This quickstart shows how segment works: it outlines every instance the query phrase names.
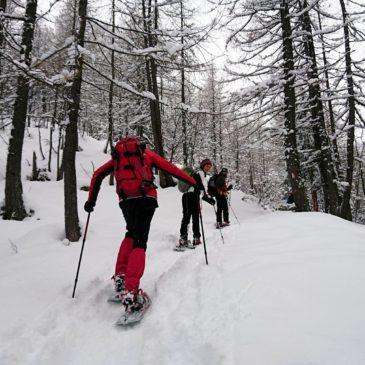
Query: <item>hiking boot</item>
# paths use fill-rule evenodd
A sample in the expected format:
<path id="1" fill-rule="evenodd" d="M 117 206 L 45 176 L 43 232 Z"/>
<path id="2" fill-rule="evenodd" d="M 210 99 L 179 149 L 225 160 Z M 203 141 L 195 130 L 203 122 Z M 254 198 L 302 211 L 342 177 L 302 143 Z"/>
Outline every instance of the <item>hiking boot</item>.
<path id="1" fill-rule="evenodd" d="M 223 227 L 223 223 L 219 222 L 216 223 L 216 228 L 219 229 Z"/>
<path id="2" fill-rule="evenodd" d="M 229 221 L 225 221 L 222 225 L 224 227 L 231 225 L 230 224 L 230 222 Z"/>
<path id="3" fill-rule="evenodd" d="M 198 237 L 197 237 L 193 239 L 193 246 L 196 246 L 201 244 L 202 243 L 200 238 Z"/>
<path id="4" fill-rule="evenodd" d="M 128 291 L 124 291 L 122 295 L 122 303 L 124 306 L 126 310 L 126 312 L 131 312 L 142 311 L 146 309 L 150 304 L 150 299 L 146 293 L 141 289 L 137 289 L 139 290 Z"/>

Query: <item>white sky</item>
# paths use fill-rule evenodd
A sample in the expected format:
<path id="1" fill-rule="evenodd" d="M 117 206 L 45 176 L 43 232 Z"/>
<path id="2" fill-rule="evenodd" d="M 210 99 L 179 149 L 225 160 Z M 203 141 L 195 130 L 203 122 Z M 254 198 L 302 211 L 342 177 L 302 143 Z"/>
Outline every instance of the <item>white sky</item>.
<path id="1" fill-rule="evenodd" d="M 216 29 L 211 34 L 210 41 L 203 46 L 204 50 L 197 57 L 201 57 L 201 61 L 206 61 L 215 58 L 215 64 L 219 69 L 223 69 L 226 59 L 225 41 L 227 37 L 227 31 Z M 206 24 L 214 18 L 214 16 L 220 16 L 215 12 L 211 11 L 212 5 L 206 0 L 184 0 L 187 1 L 192 1 L 193 6 L 198 9 L 197 10 L 195 22 L 198 24 Z M 111 1 L 109 0 L 88 0 L 94 9 L 97 7 L 101 14 L 106 14 L 105 17 L 108 17 Z M 365 44 L 352 44 L 353 56 L 357 60 L 365 58 Z M 48 7 L 56 0 L 38 0 L 39 12 L 42 13 L 50 8 Z M 326 10 L 334 12 L 339 15 L 340 13 L 339 0 L 334 1 L 332 0 L 327 3 L 328 8 Z M 48 18 L 52 19 L 53 15 L 57 14 L 63 1 L 61 0 L 53 7 L 50 17 Z M 235 85 L 234 89 L 243 87 L 248 85 L 242 85 L 241 82 Z M 364 26 L 363 29 L 365 32 L 365 17 L 363 22 Z M 233 54 L 232 50 L 228 51 Z"/>
<path id="2" fill-rule="evenodd" d="M 214 30 L 211 34 L 211 40 L 205 44 L 203 48 L 205 49 L 202 54 L 198 55 L 203 60 L 209 60 L 213 58 L 215 59 L 215 63 L 218 68 L 223 68 L 225 61 L 225 40 L 226 36 L 223 31 Z M 215 13 L 211 11 L 211 6 L 207 0 L 200 0 L 196 1 L 193 1 L 194 7 L 198 9 L 195 21 L 198 24 L 206 24 L 214 18 Z M 100 13 L 105 15 L 106 19 L 108 19 L 108 14 L 110 11 L 110 0 L 91 0 L 92 7 L 97 8 Z M 50 5 L 55 1 L 53 0 L 38 0 L 39 12 L 42 13 L 48 10 Z M 63 2 L 59 0 L 59 3 L 54 6 L 51 13 L 50 19 L 52 19 L 55 14 L 57 14 Z"/>

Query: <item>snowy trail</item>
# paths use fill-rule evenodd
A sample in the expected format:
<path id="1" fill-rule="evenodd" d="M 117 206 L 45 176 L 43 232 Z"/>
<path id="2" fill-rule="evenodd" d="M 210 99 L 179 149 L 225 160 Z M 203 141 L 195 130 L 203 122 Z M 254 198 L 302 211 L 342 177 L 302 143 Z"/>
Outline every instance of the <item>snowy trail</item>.
<path id="1" fill-rule="evenodd" d="M 123 230 L 118 231 L 118 225 L 122 228 L 121 215 L 118 210 L 110 209 L 110 198 L 114 199 L 112 188 L 104 186 L 96 212 L 92 216 L 77 291 L 77 297 L 73 301 L 70 297 L 76 265 L 70 265 L 71 272 L 64 273 L 69 279 L 68 284 L 63 279 L 63 286 L 49 273 L 48 281 L 57 288 L 52 299 L 45 292 L 45 306 L 36 317 L 22 318 L 21 325 L 7 333 L 7 344 L 1 352 L 5 363 L 47 364 L 51 362 L 58 364 L 71 363 L 120 364 L 120 353 L 126 361 L 152 363 L 157 349 L 164 354 L 162 360 L 166 362 L 182 363 L 186 361 L 186 345 L 191 349 L 190 361 L 197 358 L 203 361 L 206 351 L 210 353 L 211 363 L 220 363 L 223 355 L 209 345 L 198 346 L 204 336 L 204 322 L 216 321 L 214 301 L 202 300 L 201 296 L 214 298 L 218 287 L 221 292 L 223 288 L 217 253 L 222 244 L 217 230 L 213 228 L 214 218 L 213 211 L 209 206 L 205 206 L 203 212 L 207 217 L 205 227 L 208 245 L 208 259 L 211 254 L 213 260 L 208 269 L 204 262 L 203 247 L 181 253 L 172 252 L 172 248 L 178 238 L 180 214 L 168 215 L 169 211 L 179 209 L 180 202 L 175 201 L 181 197 L 174 191 L 164 193 L 152 227 L 149 242 L 146 271 L 143 280 L 143 286 L 150 294 L 154 304 L 141 325 L 132 329 L 123 329 L 112 326 L 120 313 L 120 306 L 105 302 L 112 287 L 109 279 Z M 80 245 L 75 244 L 69 247 L 57 247 L 63 249 L 73 249 L 74 261 L 78 256 Z M 201 318 L 201 311 L 208 314 L 206 318 Z M 11 266 L 8 273 L 13 272 L 15 266 Z M 35 233 L 45 228 L 34 229 Z M 233 227 L 226 230 L 226 235 Z M 204 309 L 208 302 L 210 307 Z M 26 269 L 27 273 L 33 269 Z"/>
<path id="2" fill-rule="evenodd" d="M 324 214 L 308 213 L 267 212 L 252 203 L 242 202 L 240 193 L 234 193 L 232 203 L 242 225 L 231 216 L 232 226 L 222 230 L 226 241 L 223 245 L 218 231 L 214 227 L 214 211 L 204 203 L 203 213 L 208 250 L 209 267 L 205 265 L 203 247 L 180 253 L 171 250 L 177 240 L 181 216 L 180 193 L 175 189 L 160 190 L 159 206 L 152 223 L 147 253 L 147 266 L 141 285 L 152 297 L 152 305 L 142 323 L 128 329 L 113 325 L 120 314 L 120 306 L 106 301 L 112 286 L 111 277 L 120 242 L 124 234 L 124 223 L 113 188 L 104 183 L 95 211 L 92 215 L 75 299 L 71 299 L 72 290 L 81 244 L 63 245 L 63 206 L 62 183 L 46 183 L 24 182 L 27 204 L 35 209 L 35 215 L 23 222 L 0 221 L 0 324 L 0 365 L 7 365 L 155 364 L 228 365 L 238 364 L 261 365 L 363 365 L 365 361 L 364 339 L 365 333 L 365 289 L 363 282 L 365 275 L 365 227 Z M 103 144 L 86 138 L 83 152 L 78 154 L 78 166 L 83 165 L 78 177 L 79 187 L 89 182 L 91 163 L 100 164 L 106 157 L 100 153 Z M 79 190 L 80 216 L 85 224 L 86 214 L 81 210 L 87 194 Z M 0 194 L 3 194 L 4 181 L 0 179 Z M 30 153 L 33 146 L 25 144 Z"/>

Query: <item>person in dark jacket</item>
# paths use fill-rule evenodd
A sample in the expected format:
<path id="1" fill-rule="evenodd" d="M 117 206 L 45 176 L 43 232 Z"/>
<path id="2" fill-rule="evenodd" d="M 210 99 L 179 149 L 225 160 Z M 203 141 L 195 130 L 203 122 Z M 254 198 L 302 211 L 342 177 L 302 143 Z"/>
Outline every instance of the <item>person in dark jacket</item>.
<path id="1" fill-rule="evenodd" d="M 204 159 L 200 164 L 200 169 L 194 173 L 192 177 L 196 180 L 196 185 L 183 194 L 182 198 L 183 216 L 180 229 L 180 238 L 178 244 L 175 248 L 176 251 L 182 251 L 186 248 L 194 248 L 201 243 L 200 222 L 199 223 L 200 213 L 200 199 L 201 191 L 203 194 L 203 200 L 210 204 L 215 204 L 215 200 L 207 195 L 205 186 L 206 182 L 206 176 L 212 166 L 210 159 Z M 188 239 L 188 226 L 192 218 L 193 240 L 191 243 Z"/>
<path id="2" fill-rule="evenodd" d="M 116 263 L 114 276 L 116 293 L 109 300 L 122 302 L 125 306 L 130 308 L 144 301 L 147 296 L 139 287 L 140 281 L 145 269 L 145 254 L 150 226 L 155 210 L 158 206 L 157 201 L 157 188 L 153 181 L 152 167 L 155 167 L 195 187 L 196 183 L 194 179 L 160 156 L 144 146 L 137 137 L 128 137 L 121 140 L 116 144 L 113 154 L 113 158 L 96 170 L 92 176 L 88 199 L 84 207 L 85 211 L 90 213 L 94 209 L 102 181 L 108 175 L 113 172 L 116 180 L 116 187 L 119 198 L 119 204 L 125 218 L 127 231 L 121 244 Z"/>
<path id="3" fill-rule="evenodd" d="M 289 204 L 293 204 L 295 203 L 294 196 L 292 192 L 289 192 L 288 194 L 286 203 Z"/>
<path id="4" fill-rule="evenodd" d="M 216 224 L 217 228 L 228 226 L 230 224 L 229 217 L 228 201 L 227 197 L 228 193 L 232 188 L 232 185 L 227 186 L 227 179 L 228 171 L 226 168 L 222 168 L 221 172 L 215 177 L 215 187 L 216 187 L 214 196 L 215 196 L 217 203 L 216 219 L 217 223 Z M 223 216 L 223 222 L 222 219 L 222 214 Z"/>

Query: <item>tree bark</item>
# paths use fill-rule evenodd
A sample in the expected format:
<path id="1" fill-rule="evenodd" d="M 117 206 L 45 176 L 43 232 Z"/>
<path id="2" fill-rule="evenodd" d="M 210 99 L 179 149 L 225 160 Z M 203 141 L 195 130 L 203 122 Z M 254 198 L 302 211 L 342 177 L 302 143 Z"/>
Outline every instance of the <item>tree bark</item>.
<path id="1" fill-rule="evenodd" d="M 325 208 L 326 212 L 337 215 L 339 206 L 339 194 L 336 182 L 338 179 L 336 172 L 336 167 L 333 158 L 331 145 L 326 131 L 324 117 L 318 73 L 315 48 L 312 34 L 312 30 L 310 18 L 308 10 L 304 10 L 301 19 L 305 36 L 304 49 L 309 63 L 307 73 L 309 84 L 308 88 L 309 92 L 311 120 L 315 149 L 320 155 L 318 165 L 321 177 Z M 308 9 L 307 0 L 303 0 L 302 8 Z"/>
<path id="2" fill-rule="evenodd" d="M 39 172 L 37 164 L 37 158 L 36 153 L 37 152 L 33 151 L 32 168 L 32 175 L 31 180 L 33 181 L 37 181 L 38 179 Z"/>
<path id="3" fill-rule="evenodd" d="M 43 160 L 45 160 L 45 156 L 43 152 L 42 145 L 42 140 L 40 128 L 40 124 L 42 119 L 40 119 L 38 123 L 38 134 L 39 144 L 39 148 L 42 159 Z"/>
<path id="4" fill-rule="evenodd" d="M 344 189 L 340 212 L 340 216 L 345 219 L 352 220 L 350 201 L 352 189 L 354 165 L 354 150 L 355 128 L 355 118 L 356 114 L 355 107 L 355 100 L 354 85 L 352 69 L 352 65 L 350 41 L 350 34 L 348 24 L 348 15 L 344 0 L 339 0 L 341 7 L 343 19 L 343 25 L 345 45 L 345 55 L 347 83 L 348 107 L 347 140 L 347 150 L 346 185 Z"/>
<path id="5" fill-rule="evenodd" d="M 214 66 L 212 66 L 211 73 L 211 90 L 212 94 L 211 107 L 212 114 L 211 121 L 212 144 L 212 151 L 214 167 L 215 171 L 217 168 L 216 164 L 217 160 L 217 145 L 216 124 L 216 118 L 215 114 L 216 110 L 215 89 L 215 77 Z"/>
<path id="6" fill-rule="evenodd" d="M 181 112 L 182 122 L 183 144 L 183 162 L 186 167 L 188 163 L 188 153 L 187 132 L 186 109 L 183 107 Z M 185 78 L 184 55 L 184 48 L 181 51 L 181 102 L 184 106 L 186 102 L 185 91 Z M 180 26 L 181 34 L 183 34 L 184 28 L 184 21 L 183 4 L 183 0 L 180 0 Z M 182 47 L 184 44 L 184 36 L 181 36 L 181 41 Z"/>
<path id="7" fill-rule="evenodd" d="M 58 98 L 58 88 L 56 88 L 55 95 L 55 101 L 52 120 L 51 122 L 49 140 L 49 147 L 48 166 L 48 171 L 51 172 L 52 151 L 53 149 L 53 135 L 55 127 L 55 124 L 57 116 Z"/>
<path id="8" fill-rule="evenodd" d="M 219 158 L 221 169 L 223 166 L 223 139 L 222 122 L 221 105 L 219 105 L 219 114 L 218 129 L 218 133 L 219 141 L 218 139 L 219 151 Z"/>
<path id="9" fill-rule="evenodd" d="M 157 76 L 157 64 L 154 58 L 150 57 L 147 57 L 146 62 L 146 70 L 148 86 L 148 90 L 154 94 L 155 100 L 150 99 L 149 105 L 150 105 L 151 120 L 154 142 L 156 152 L 162 157 L 165 158 L 165 157 L 161 124 L 161 118 L 158 87 Z M 152 0 L 149 0 L 148 9 L 146 9 L 145 0 L 142 0 L 142 5 L 144 29 L 147 34 L 145 37 L 145 43 L 146 47 L 153 47 L 157 44 L 152 34 Z M 160 170 L 159 169 L 160 185 L 163 188 L 176 185 L 175 184 L 171 176 Z M 157 1 L 155 0 L 154 13 L 154 30 L 158 30 L 157 21 Z"/>
<path id="10" fill-rule="evenodd" d="M 28 106 L 29 88 L 29 78 L 24 74 L 19 74 L 17 81 L 17 88 L 13 114 L 11 135 L 8 152 L 6 173 L 5 196 L 5 209 L 3 219 L 23 220 L 27 214 L 24 206 L 22 193 L 23 193 L 21 178 L 21 170 L 22 152 L 27 111 Z M 28 0 L 26 4 L 25 17 L 21 44 L 20 59 L 26 66 L 30 66 L 37 7 L 37 0 Z"/>
<path id="11" fill-rule="evenodd" d="M 114 89 L 114 82 L 112 82 L 110 82 L 109 91 L 109 96 L 108 119 L 108 139 L 110 146 L 110 152 L 113 148 L 114 138 L 114 121 L 113 117 Z M 115 53 L 113 49 L 111 52 L 111 77 L 113 81 L 114 81 L 115 77 Z M 112 33 L 115 34 L 115 0 L 112 0 Z M 115 174 L 111 173 L 109 179 L 109 185 L 114 185 L 114 175 Z M 112 37 L 112 45 L 114 45 L 114 37 Z"/>
<path id="12" fill-rule="evenodd" d="M 115 51 L 112 49 L 111 54 L 111 77 L 114 82 L 110 82 L 109 88 L 108 113 L 108 140 L 104 152 L 107 153 L 109 145 L 111 151 L 113 147 L 114 129 L 113 114 L 113 106 L 114 90 L 115 68 Z M 112 0 L 112 33 L 115 34 L 115 0 Z M 115 40 L 113 35 L 111 39 L 112 48 L 113 48 Z"/>
<path id="13" fill-rule="evenodd" d="M 58 146 L 57 149 L 57 174 L 56 180 L 58 181 L 62 180 L 63 176 L 63 166 L 61 157 L 61 153 L 62 135 L 63 131 L 61 126 L 59 126 Z"/>
<path id="14" fill-rule="evenodd" d="M 297 146 L 296 131 L 296 100 L 295 85 L 294 60 L 292 38 L 292 31 L 289 14 L 289 9 L 287 0 L 282 0 L 280 10 L 282 34 L 283 39 L 284 79 L 284 100 L 285 108 L 284 123 L 286 132 L 285 135 L 285 157 L 288 176 L 294 198 L 297 211 L 309 211 L 308 203 L 301 174 L 301 170 Z"/>
<path id="15" fill-rule="evenodd" d="M 0 75 L 3 75 L 3 61 L 2 54 L 4 50 L 4 21 L 0 21 Z M 6 13 L 7 0 L 0 0 L 0 13 L 2 12 Z M 0 80 L 0 101 L 3 97 L 4 87 L 4 83 L 6 83 L 2 80 Z"/>
<path id="16" fill-rule="evenodd" d="M 79 53 L 79 48 L 84 48 L 84 42 L 86 23 L 87 8 L 88 0 L 79 0 L 78 15 L 80 24 L 76 36 L 76 44 L 77 48 L 74 69 L 74 76 L 70 91 L 70 97 L 68 103 L 68 112 L 69 122 L 66 127 L 65 146 L 63 155 L 64 173 L 65 219 L 65 228 L 66 238 L 72 241 L 78 241 L 81 235 L 80 230 L 77 203 L 77 184 L 75 162 L 76 156 L 76 152 L 78 148 L 78 122 L 80 106 L 80 98 L 82 81 L 83 61 L 83 55 Z"/>
<path id="17" fill-rule="evenodd" d="M 334 154 L 335 163 L 336 163 L 337 174 L 340 175 L 340 158 L 337 141 L 335 120 L 332 102 L 329 96 L 328 104 L 328 108 L 332 138 L 331 138 Z M 329 76 L 328 69 L 328 65 L 324 42 L 323 34 L 320 35 L 322 46 L 322 52 L 324 71 L 325 78 L 327 91 L 331 90 L 330 89 Z M 322 33 L 322 27 L 321 16 L 318 11 L 318 15 L 319 29 Z"/>

